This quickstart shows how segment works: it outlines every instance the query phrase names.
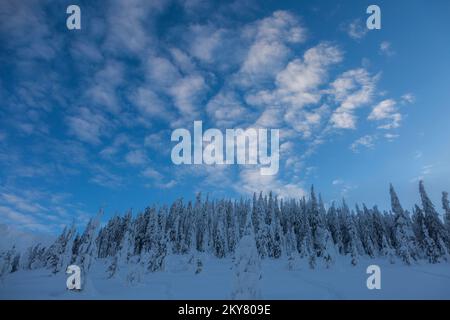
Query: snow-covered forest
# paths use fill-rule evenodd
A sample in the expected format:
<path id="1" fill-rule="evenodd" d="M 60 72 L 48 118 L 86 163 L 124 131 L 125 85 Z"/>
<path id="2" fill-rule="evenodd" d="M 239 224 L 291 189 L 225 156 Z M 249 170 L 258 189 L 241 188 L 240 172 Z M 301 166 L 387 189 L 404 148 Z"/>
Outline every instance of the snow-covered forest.
<path id="1" fill-rule="evenodd" d="M 284 258 L 291 267 L 299 260 L 305 261 L 309 268 L 331 268 L 339 256 L 348 258 L 348 269 L 357 266 L 360 259 L 383 258 L 392 263 L 411 265 L 420 262 L 434 264 L 448 260 L 450 251 L 450 206 L 447 192 L 442 193 L 443 220 L 426 192 L 422 181 L 419 187 L 421 205 L 415 205 L 411 212 L 403 208 L 392 185 L 390 187 L 391 211 L 382 213 L 377 207 L 356 206 L 353 210 L 344 202 L 338 204 L 332 203 L 327 209 L 322 199 L 312 188 L 308 198 L 294 199 L 280 199 L 270 194 L 254 194 L 252 199 L 241 199 L 236 201 L 203 199 L 199 194 L 193 202 L 176 201 L 170 206 L 150 207 L 134 216 L 130 211 L 123 216 L 115 216 L 101 226 L 102 211 L 89 222 L 83 232 L 79 233 L 74 226 L 67 226 L 51 245 L 46 247 L 38 243 L 23 252 L 19 252 L 14 248 L 1 253 L 0 273 L 2 278 L 18 271 L 40 269 L 53 273 L 64 273 L 68 265 L 77 264 L 87 276 L 93 263 L 102 262 L 106 278 L 121 277 L 132 283 L 139 282 L 142 275 L 165 270 L 166 261 L 169 256 L 185 256 L 196 274 L 203 272 L 203 256 L 232 259 L 236 282 L 232 295 L 237 298 L 246 296 L 243 287 L 252 290 L 251 297 L 258 297 L 257 283 L 260 276 L 260 264 L 263 260 Z M 253 282 L 243 286 L 244 282 Z"/>

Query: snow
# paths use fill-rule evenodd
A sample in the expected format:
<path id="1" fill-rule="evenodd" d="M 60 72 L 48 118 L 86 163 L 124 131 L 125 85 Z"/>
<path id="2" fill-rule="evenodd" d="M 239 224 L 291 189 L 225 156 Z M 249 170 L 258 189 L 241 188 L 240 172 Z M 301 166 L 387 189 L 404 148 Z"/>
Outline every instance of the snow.
<path id="1" fill-rule="evenodd" d="M 288 270 L 288 259 L 264 259 L 261 264 L 262 270 L 261 291 L 263 299 L 450 299 L 450 263 L 430 264 L 426 263 L 407 266 L 399 260 L 393 265 L 386 260 L 360 258 L 356 267 L 351 265 L 348 257 L 339 257 L 331 268 L 317 267 L 313 270 L 309 269 L 307 260 L 299 260 L 292 270 Z M 66 286 L 67 275 L 63 273 L 52 274 L 46 269 L 27 271 L 22 270 L 5 276 L 0 282 L 0 299 L 207 299 L 230 299 L 234 274 L 232 268 L 233 260 L 202 256 L 203 271 L 198 274 L 188 265 L 189 256 L 169 256 L 165 271 L 144 274 L 139 283 L 129 284 L 125 279 L 118 277 L 108 279 L 105 270 L 109 263 L 105 260 L 98 260 L 91 268 L 85 281 L 86 285 L 81 292 L 67 291 Z M 366 267 L 375 263 L 381 267 L 381 290 L 368 290 L 365 282 L 369 276 L 366 272 Z"/>
<path id="2" fill-rule="evenodd" d="M 178 200 L 172 206 L 150 207 L 133 218 L 131 210 L 123 217 L 114 217 L 102 228 L 98 228 L 102 211 L 90 221 L 83 232 L 75 235 L 74 228 L 67 228 L 48 248 L 38 244 L 23 251 L 13 247 L 0 253 L 0 298 L 71 299 L 223 299 L 237 298 L 298 299 L 450 299 L 450 225 L 441 221 L 421 182 L 420 187 L 422 207 L 415 206 L 412 220 L 408 211 L 404 211 L 394 190 L 391 185 L 392 212 L 381 212 L 376 207 L 351 210 L 344 201 L 338 206 L 333 205 L 326 211 L 320 196 L 318 202 L 312 187 L 310 199 L 290 200 L 281 203 L 271 194 L 234 202 L 226 199 L 202 201 L 198 193 L 195 203 Z M 77 264 L 82 271 L 83 292 L 67 292 L 65 268 L 70 264 Z M 366 268 L 373 264 L 381 266 L 381 290 L 368 290 Z M 446 213 L 449 207 L 444 193 L 443 202 Z"/>

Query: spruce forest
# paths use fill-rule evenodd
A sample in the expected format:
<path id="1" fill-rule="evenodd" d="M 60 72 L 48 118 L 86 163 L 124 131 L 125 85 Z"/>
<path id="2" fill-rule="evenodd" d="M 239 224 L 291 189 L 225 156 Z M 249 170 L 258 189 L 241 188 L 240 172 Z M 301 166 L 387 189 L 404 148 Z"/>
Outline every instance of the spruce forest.
<path id="1" fill-rule="evenodd" d="M 242 238 L 257 250 L 256 259 L 274 259 L 285 258 L 289 261 L 305 258 L 312 270 L 319 265 L 331 268 L 337 255 L 348 256 L 349 266 L 358 264 L 359 257 L 366 256 L 372 258 L 384 257 L 392 263 L 414 264 L 419 261 L 435 264 L 447 260 L 450 252 L 450 206 L 447 192 L 442 192 L 442 203 L 443 213 L 441 217 L 425 191 L 424 184 L 419 182 L 421 205 L 415 205 L 411 212 L 402 208 L 400 201 L 392 185 L 390 187 L 391 211 L 382 213 L 376 206 L 369 208 L 364 205 L 350 209 L 344 200 L 339 204 L 333 203 L 326 209 L 323 201 L 312 188 L 308 198 L 294 199 L 279 199 L 271 194 L 254 194 L 252 199 L 228 200 L 217 200 L 203 199 L 199 193 L 193 202 L 175 201 L 171 206 L 149 207 L 135 216 L 130 211 L 123 216 L 115 216 L 100 227 L 101 212 L 90 221 L 80 234 L 74 226 L 66 228 L 48 248 L 38 243 L 23 252 L 18 252 L 14 247 L 1 253 L 0 259 L 1 275 L 18 271 L 44 268 L 53 273 L 65 272 L 67 265 L 76 264 L 87 274 L 94 261 L 104 261 L 108 277 L 113 277 L 120 271 L 126 271 L 131 282 L 137 275 L 137 268 L 142 272 L 164 271 L 166 256 L 171 255 L 189 255 L 198 272 L 202 269 L 201 256 L 210 255 L 219 259 L 228 257 L 247 256 L 246 252 L 236 253 Z"/>

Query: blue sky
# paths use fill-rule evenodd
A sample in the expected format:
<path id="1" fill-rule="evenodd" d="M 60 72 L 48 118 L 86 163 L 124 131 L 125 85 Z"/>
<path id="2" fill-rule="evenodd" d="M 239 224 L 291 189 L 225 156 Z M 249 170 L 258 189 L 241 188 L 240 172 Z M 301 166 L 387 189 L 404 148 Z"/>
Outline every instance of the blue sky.
<path id="1" fill-rule="evenodd" d="M 389 209 L 388 184 L 393 183 L 405 208 L 410 208 L 418 199 L 418 180 L 423 179 L 436 206 L 440 207 L 440 191 L 449 189 L 450 168 L 449 127 L 450 76 L 449 1 L 230 1 L 226 2 L 194 0 L 120 1 L 6 1 L 0 3 L 0 223 L 36 232 L 54 232 L 73 220 L 82 224 L 102 206 L 107 217 L 131 208 L 136 212 L 153 203 L 164 204 L 180 197 L 191 200 L 198 190 L 214 198 L 247 196 L 254 192 L 272 190 L 281 196 L 303 196 L 313 183 L 328 203 L 345 197 L 349 203 L 361 202 Z M 176 128 L 192 129 L 194 120 L 202 120 L 205 128 L 237 128 L 260 127 L 280 129 L 280 172 L 275 176 L 261 177 L 258 168 L 250 166 L 175 166 L 171 161 L 171 132 Z M 366 7 L 371 4 L 380 5 L 382 18 L 382 30 L 369 30 L 365 27 Z M 81 30 L 67 30 L 65 10 L 70 3 L 81 7 Z"/>

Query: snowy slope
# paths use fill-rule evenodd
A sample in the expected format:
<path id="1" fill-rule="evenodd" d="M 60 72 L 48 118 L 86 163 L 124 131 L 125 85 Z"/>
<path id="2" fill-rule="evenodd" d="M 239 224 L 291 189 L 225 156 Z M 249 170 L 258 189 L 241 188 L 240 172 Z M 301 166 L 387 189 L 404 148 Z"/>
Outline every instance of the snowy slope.
<path id="1" fill-rule="evenodd" d="M 263 299 L 450 299 L 450 263 L 433 264 L 416 264 L 408 267 L 399 262 L 391 264 L 383 260 L 361 260 L 357 266 L 349 266 L 349 260 L 341 259 L 330 269 L 310 269 L 305 261 L 298 263 L 293 270 L 288 270 L 286 259 L 264 260 L 262 266 L 261 290 Z M 99 262 L 92 268 L 86 281 L 86 287 L 80 292 L 73 292 L 66 290 L 66 274 L 51 275 L 48 270 L 18 271 L 5 277 L 0 284 L 0 299 L 231 299 L 233 273 L 231 259 L 204 259 L 203 271 L 198 274 L 180 257 L 171 257 L 172 261 L 167 266 L 166 271 L 145 274 L 139 283 L 131 284 L 120 278 L 107 279 L 105 275 L 105 265 Z M 368 290 L 366 286 L 366 267 L 371 264 L 378 264 L 381 268 L 382 290 Z"/>

